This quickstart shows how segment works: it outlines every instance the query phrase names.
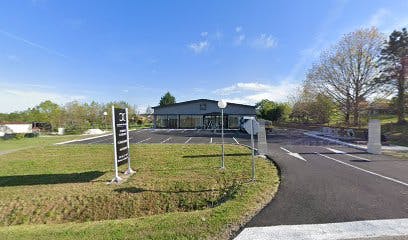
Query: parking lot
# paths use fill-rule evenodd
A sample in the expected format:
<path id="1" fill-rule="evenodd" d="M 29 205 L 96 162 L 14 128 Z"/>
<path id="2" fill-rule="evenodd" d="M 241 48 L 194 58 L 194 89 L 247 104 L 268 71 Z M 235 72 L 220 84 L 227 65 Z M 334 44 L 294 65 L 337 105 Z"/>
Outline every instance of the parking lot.
<path id="1" fill-rule="evenodd" d="M 141 144 L 143 143 L 152 144 L 222 144 L 221 131 L 219 130 L 187 129 L 143 129 L 141 130 L 129 131 L 129 140 L 131 144 Z M 251 143 L 250 135 L 238 130 L 224 130 L 224 142 L 227 144 L 235 144 L 250 145 Z M 76 141 L 70 143 L 74 144 L 112 144 L 113 142 L 112 135 L 106 135 L 102 136 Z M 257 144 L 257 138 L 255 135 L 254 142 L 255 142 L 255 148 Z"/>

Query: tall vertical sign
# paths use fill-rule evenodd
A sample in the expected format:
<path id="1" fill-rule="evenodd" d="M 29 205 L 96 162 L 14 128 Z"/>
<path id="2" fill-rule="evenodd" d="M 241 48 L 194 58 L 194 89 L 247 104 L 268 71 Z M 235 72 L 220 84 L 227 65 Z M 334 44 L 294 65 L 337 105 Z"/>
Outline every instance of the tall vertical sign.
<path id="1" fill-rule="evenodd" d="M 115 177 L 111 182 L 119 182 L 123 179 L 119 177 L 118 172 L 118 166 L 128 163 L 128 168 L 125 173 L 129 175 L 135 172 L 131 169 L 130 162 L 129 140 L 128 121 L 128 109 L 114 108 L 116 107 L 112 106 L 112 125 L 114 145 L 114 158 Z"/>

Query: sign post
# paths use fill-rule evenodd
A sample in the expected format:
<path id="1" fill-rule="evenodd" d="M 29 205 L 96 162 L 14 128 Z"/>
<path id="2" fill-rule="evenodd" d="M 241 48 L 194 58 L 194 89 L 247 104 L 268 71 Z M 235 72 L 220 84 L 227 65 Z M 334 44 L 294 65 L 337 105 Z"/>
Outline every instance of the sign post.
<path id="1" fill-rule="evenodd" d="M 124 109 L 116 108 L 112 105 L 112 125 L 114 145 L 114 158 L 115 178 L 111 181 L 118 183 L 123 179 L 118 176 L 118 166 L 123 164 L 128 163 L 128 168 L 125 174 L 130 174 L 134 173 L 130 166 L 129 144 L 128 121 L 128 108 Z"/>
<path id="2" fill-rule="evenodd" d="M 249 120 L 250 122 L 250 131 L 251 139 L 252 157 L 252 170 L 251 168 L 252 181 L 255 181 L 255 152 L 254 135 L 254 129 L 253 122 L 255 121 L 255 117 L 244 117 L 245 120 Z"/>

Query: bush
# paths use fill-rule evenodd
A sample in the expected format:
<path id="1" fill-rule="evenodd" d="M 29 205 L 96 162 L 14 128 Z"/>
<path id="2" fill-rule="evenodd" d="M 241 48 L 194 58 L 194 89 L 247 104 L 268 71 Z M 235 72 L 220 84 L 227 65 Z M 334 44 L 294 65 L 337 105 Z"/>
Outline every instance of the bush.
<path id="1" fill-rule="evenodd" d="M 39 133 L 38 132 L 34 132 L 32 133 L 27 133 L 23 136 L 26 138 L 32 138 L 40 136 L 39 135 Z"/>

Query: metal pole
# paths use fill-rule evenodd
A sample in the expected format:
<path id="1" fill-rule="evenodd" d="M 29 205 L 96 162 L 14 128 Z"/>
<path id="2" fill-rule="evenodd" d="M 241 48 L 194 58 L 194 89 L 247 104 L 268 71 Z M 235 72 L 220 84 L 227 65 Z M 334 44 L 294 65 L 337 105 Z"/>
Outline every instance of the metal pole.
<path id="1" fill-rule="evenodd" d="M 222 133 L 222 164 L 221 169 L 225 169 L 224 156 L 224 130 L 223 115 L 223 109 L 221 109 L 221 117 Z"/>
<path id="2" fill-rule="evenodd" d="M 254 142 L 253 131 L 254 133 L 253 128 L 253 120 L 251 117 L 251 137 L 252 153 L 252 179 L 254 182 L 255 178 L 255 161 L 254 154 L 255 156 Z"/>

